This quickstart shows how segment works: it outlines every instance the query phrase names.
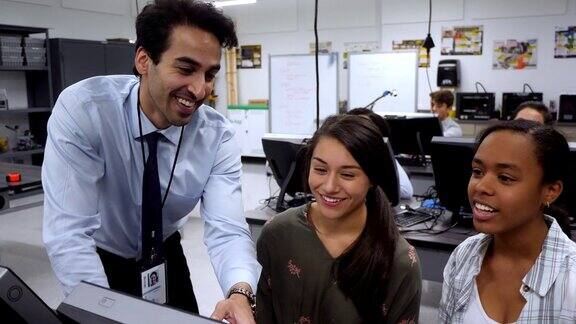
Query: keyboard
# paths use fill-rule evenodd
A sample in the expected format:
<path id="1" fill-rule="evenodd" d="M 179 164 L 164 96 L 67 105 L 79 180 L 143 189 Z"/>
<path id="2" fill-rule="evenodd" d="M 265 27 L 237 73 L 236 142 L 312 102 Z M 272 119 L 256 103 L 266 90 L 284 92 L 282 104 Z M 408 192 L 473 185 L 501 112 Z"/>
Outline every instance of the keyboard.
<path id="1" fill-rule="evenodd" d="M 400 227 L 409 227 L 420 223 L 425 222 L 434 218 L 434 213 L 437 213 L 437 210 L 432 210 L 434 209 L 420 207 L 413 211 L 405 210 L 395 214 L 394 216 L 396 224 Z"/>

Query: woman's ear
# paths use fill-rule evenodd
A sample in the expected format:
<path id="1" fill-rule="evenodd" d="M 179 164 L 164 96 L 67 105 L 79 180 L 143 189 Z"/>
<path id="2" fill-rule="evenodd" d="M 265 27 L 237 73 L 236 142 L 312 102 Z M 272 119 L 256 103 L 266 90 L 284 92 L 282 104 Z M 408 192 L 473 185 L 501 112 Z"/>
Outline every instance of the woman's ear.
<path id="1" fill-rule="evenodd" d="M 150 59 L 150 58 L 147 53 L 144 49 L 143 47 L 139 47 L 136 52 L 135 57 L 135 66 L 140 75 L 146 75 L 148 71 L 148 67 Z"/>
<path id="2" fill-rule="evenodd" d="M 545 185 L 543 192 L 543 201 L 544 205 L 548 205 L 551 204 L 559 197 L 563 190 L 563 182 L 559 180 L 552 183 L 548 184 Z"/>

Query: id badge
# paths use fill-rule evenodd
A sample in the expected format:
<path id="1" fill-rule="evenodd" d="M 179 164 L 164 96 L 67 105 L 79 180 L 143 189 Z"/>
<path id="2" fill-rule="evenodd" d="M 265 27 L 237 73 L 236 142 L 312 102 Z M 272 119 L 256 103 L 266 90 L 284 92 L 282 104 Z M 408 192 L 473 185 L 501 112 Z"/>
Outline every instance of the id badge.
<path id="1" fill-rule="evenodd" d="M 166 304 L 166 289 L 165 262 L 160 264 L 142 272 L 141 273 L 142 298 L 146 300 L 161 304 Z"/>

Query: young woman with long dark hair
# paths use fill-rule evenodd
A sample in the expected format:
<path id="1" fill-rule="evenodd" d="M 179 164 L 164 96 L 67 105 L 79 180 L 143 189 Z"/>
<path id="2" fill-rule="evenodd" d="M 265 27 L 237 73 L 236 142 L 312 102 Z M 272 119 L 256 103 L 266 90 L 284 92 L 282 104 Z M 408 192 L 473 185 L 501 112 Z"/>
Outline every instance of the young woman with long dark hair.
<path id="1" fill-rule="evenodd" d="M 393 161 L 387 150 L 378 128 L 368 119 L 357 116 L 340 115 L 329 117 L 308 143 L 306 155 L 306 182 L 316 201 L 303 206 L 291 209 L 277 216 L 264 227 L 257 245 L 258 259 L 263 268 L 257 291 L 257 323 L 380 323 L 417 322 L 421 295 L 421 276 L 416 251 L 399 234 L 393 219 L 390 204 L 383 190 L 387 185 L 386 166 L 393 166 Z"/>

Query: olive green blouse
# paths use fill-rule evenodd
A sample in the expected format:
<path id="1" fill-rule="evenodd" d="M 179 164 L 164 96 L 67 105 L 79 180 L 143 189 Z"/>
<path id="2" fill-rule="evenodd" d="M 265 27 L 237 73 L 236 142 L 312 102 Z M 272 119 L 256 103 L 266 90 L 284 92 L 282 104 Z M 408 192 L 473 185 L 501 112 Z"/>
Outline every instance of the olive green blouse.
<path id="1" fill-rule="evenodd" d="M 278 215 L 271 221 L 265 225 L 257 244 L 258 260 L 263 267 L 257 290 L 257 323 L 299 323 L 361 323 L 362 321 L 353 302 L 345 296 L 334 281 L 331 270 L 335 260 L 329 253 L 309 223 L 306 216 L 307 206 L 302 206 L 285 211 Z M 421 289 L 421 273 L 417 254 L 414 248 L 400 236 L 398 239 L 386 295 L 382 301 L 382 310 L 388 323 L 417 323 L 419 314 Z"/>

